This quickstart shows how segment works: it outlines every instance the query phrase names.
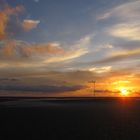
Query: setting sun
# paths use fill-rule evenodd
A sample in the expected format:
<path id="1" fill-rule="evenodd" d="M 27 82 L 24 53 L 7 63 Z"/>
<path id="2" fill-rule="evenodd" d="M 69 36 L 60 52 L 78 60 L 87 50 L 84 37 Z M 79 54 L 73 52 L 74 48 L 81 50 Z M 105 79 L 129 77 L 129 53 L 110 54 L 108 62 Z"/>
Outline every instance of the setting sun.
<path id="1" fill-rule="evenodd" d="M 122 96 L 128 96 L 129 92 L 127 89 L 120 89 L 120 92 Z"/>
<path id="2" fill-rule="evenodd" d="M 132 79 L 124 80 L 123 76 L 121 80 L 121 78 L 117 79 L 112 82 L 112 86 L 109 88 L 112 89 L 114 91 L 118 92 L 118 96 L 130 96 L 128 97 L 132 96 L 135 96 L 135 92 L 137 89 L 137 83 L 135 83 Z"/>

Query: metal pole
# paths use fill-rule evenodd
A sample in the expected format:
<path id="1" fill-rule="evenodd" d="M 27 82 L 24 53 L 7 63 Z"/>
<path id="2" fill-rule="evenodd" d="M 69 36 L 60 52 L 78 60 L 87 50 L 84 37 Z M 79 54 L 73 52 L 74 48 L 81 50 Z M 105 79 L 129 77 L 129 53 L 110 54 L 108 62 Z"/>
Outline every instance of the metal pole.
<path id="1" fill-rule="evenodd" d="M 93 92 L 92 96 L 95 97 L 96 96 L 95 91 L 96 93 L 95 88 L 96 81 L 92 81 L 94 80 L 88 82 L 93 84 Z"/>
<path id="2" fill-rule="evenodd" d="M 94 90 L 93 91 L 94 93 L 93 94 L 95 98 L 95 81 L 93 82 L 94 84 Z"/>

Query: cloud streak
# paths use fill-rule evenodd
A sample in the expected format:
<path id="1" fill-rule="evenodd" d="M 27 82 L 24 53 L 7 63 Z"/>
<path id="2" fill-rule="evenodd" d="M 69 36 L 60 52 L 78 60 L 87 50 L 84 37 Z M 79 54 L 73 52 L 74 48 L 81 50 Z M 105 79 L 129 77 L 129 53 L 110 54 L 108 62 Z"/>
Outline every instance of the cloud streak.
<path id="1" fill-rule="evenodd" d="M 111 18 L 117 18 L 122 21 L 130 20 L 135 19 L 136 21 L 136 19 L 138 20 L 140 16 L 139 14 L 140 12 L 140 1 L 138 0 L 136 1 L 128 2 L 115 7 L 108 10 L 103 14 L 97 17 L 99 18 L 96 19 L 101 20 L 103 20 Z"/>
<path id="2" fill-rule="evenodd" d="M 44 61 L 44 63 L 59 62 L 61 62 L 74 59 L 77 58 L 78 58 L 88 53 L 89 51 L 89 49 L 88 48 L 91 43 L 91 36 L 89 35 L 86 36 L 77 41 L 71 45 L 68 45 L 68 48 L 71 48 L 67 51 L 65 51 L 65 53 L 60 56 L 58 56 L 52 57 Z"/>
<path id="3" fill-rule="evenodd" d="M 36 67 L 42 66 L 40 67 L 46 66 L 46 64 L 63 62 L 77 58 L 88 53 L 88 46 L 90 43 L 90 42 L 89 38 L 85 37 L 87 38 L 83 38 L 78 41 L 77 41 L 71 45 L 63 46 L 62 44 L 54 42 L 46 43 L 30 43 L 18 40 L 5 40 L 1 42 L 0 47 L 0 56 L 1 68 L 8 67 L 12 66 L 12 67 L 16 66 L 14 67 L 33 67 L 38 66 Z M 68 49 L 63 49 L 66 48 Z"/>
<path id="4" fill-rule="evenodd" d="M 41 21 L 37 20 L 25 19 L 22 24 L 22 26 L 25 31 L 29 31 L 37 27 L 40 22 Z"/>
<path id="5" fill-rule="evenodd" d="M 138 48 L 131 49 L 133 48 L 129 49 L 116 51 L 114 51 L 108 54 L 109 55 L 104 57 L 104 58 L 94 61 L 95 60 L 84 62 L 78 62 L 67 64 L 65 64 L 64 68 L 67 68 L 72 67 L 76 69 L 76 68 L 84 69 L 88 69 L 95 72 L 99 73 L 105 71 L 103 72 L 108 71 L 112 70 L 111 69 L 111 65 L 113 69 L 113 65 L 115 64 L 118 64 L 123 62 L 125 65 L 125 63 L 127 64 L 126 60 L 130 62 L 139 58 L 140 54 L 140 49 Z M 61 66 L 60 64 L 60 67 L 63 67 L 63 65 Z M 82 65 L 82 68 L 81 67 Z M 100 66 L 102 67 L 99 67 Z"/>
<path id="6" fill-rule="evenodd" d="M 75 50 L 74 48 L 66 52 L 60 56 L 57 56 L 51 57 L 44 61 L 44 63 L 51 63 L 62 62 L 68 60 L 69 60 L 80 57 L 81 56 L 86 54 L 87 52 L 88 54 L 88 50 L 85 48 L 80 48 Z"/>
<path id="7" fill-rule="evenodd" d="M 135 41 L 140 40 L 140 23 L 138 24 L 129 23 L 131 24 L 126 23 L 128 24 L 118 24 L 114 26 L 113 25 L 110 29 L 106 29 L 109 31 L 106 31 L 110 33 L 109 34 L 115 37 L 124 38 L 124 39 L 133 40 Z"/>
<path id="8" fill-rule="evenodd" d="M 0 86 L 0 90 L 13 91 L 19 91 L 34 92 L 34 93 L 39 92 L 53 93 L 57 93 L 68 92 L 75 91 L 83 89 L 85 87 L 81 86 L 77 85 L 78 86 L 74 85 L 76 86 L 19 86 L 13 85 L 9 85 L 7 86 Z"/>
<path id="9" fill-rule="evenodd" d="M 128 2 L 115 7 L 109 10 L 103 14 L 101 15 L 97 18 L 99 21 L 106 20 L 110 21 L 114 21 L 112 25 L 109 26 L 106 30 L 106 32 L 110 34 L 112 36 L 124 39 L 131 40 L 135 41 L 140 40 L 140 19 L 140 1 L 134 1 L 132 2 Z"/>
<path id="10" fill-rule="evenodd" d="M 0 50 L 0 59 L 4 61 L 10 61 L 10 60 L 14 62 L 14 61 L 18 60 L 22 61 L 22 59 L 25 60 L 35 59 L 37 57 L 42 57 L 47 55 L 60 54 L 64 53 L 63 47 L 62 49 L 59 45 L 59 44 L 54 43 L 34 44 L 30 44 L 26 42 L 14 40 L 8 40 L 6 41 L 1 45 Z"/>
<path id="11" fill-rule="evenodd" d="M 121 52 L 115 55 L 114 53 L 114 55 L 103 59 L 92 63 L 95 64 L 99 64 L 97 65 L 104 64 L 108 64 L 122 61 L 127 59 L 131 60 L 129 59 L 133 60 L 132 59 L 140 56 L 140 49 L 135 49 L 133 50 L 124 52 L 124 53 Z"/>

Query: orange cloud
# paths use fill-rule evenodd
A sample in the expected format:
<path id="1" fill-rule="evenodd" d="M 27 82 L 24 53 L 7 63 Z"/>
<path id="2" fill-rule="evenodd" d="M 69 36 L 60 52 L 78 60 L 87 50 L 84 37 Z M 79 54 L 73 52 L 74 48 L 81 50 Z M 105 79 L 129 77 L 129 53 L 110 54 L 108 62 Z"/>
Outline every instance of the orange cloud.
<path id="1" fill-rule="evenodd" d="M 89 39 L 83 39 L 75 43 L 67 49 L 63 49 L 63 47 L 58 43 L 53 42 L 49 43 L 38 43 L 40 44 L 34 43 L 30 43 L 18 40 L 6 40 L 1 44 L 0 53 L 0 60 L 8 62 L 13 62 L 13 63 L 26 61 L 27 64 L 30 64 L 30 60 L 32 62 L 36 62 L 36 63 L 38 66 L 38 62 L 43 65 L 43 64 L 45 65 L 49 63 L 56 63 L 73 59 L 77 58 L 88 53 L 88 48 L 87 48 L 83 46 L 88 46 L 89 42 Z M 81 47 L 82 46 L 84 47 Z"/>
<path id="2" fill-rule="evenodd" d="M 39 55 L 44 54 L 57 54 L 62 53 L 65 51 L 58 45 L 60 44 L 51 43 L 47 43 L 49 44 L 34 44 L 27 47 L 23 47 L 21 48 L 21 52 L 26 56 L 30 56 L 36 54 L 41 54 Z"/>
<path id="3" fill-rule="evenodd" d="M 6 34 L 5 32 L 6 26 L 8 19 L 7 15 L 2 12 L 0 12 L 0 20 L 1 18 L 0 23 L 0 39 L 1 39 L 5 38 Z"/>
<path id="4" fill-rule="evenodd" d="M 10 40 L 5 43 L 4 48 L 3 46 L 0 50 L 1 57 L 5 58 L 6 57 L 30 57 L 34 55 L 51 54 L 59 54 L 64 52 L 64 50 L 58 45 L 60 44 L 55 43 L 34 44 L 27 44 L 29 43 L 14 40 Z"/>
<path id="5" fill-rule="evenodd" d="M 14 8 L 11 7 L 7 4 L 3 4 L 1 9 L 3 10 L 0 10 L 0 39 L 2 39 L 6 38 L 7 35 L 6 30 L 7 25 L 10 17 L 11 15 L 15 15 L 20 12 L 24 10 L 24 7 L 22 6 L 17 6 Z"/>
<path id="6" fill-rule="evenodd" d="M 5 56 L 6 57 L 14 56 L 14 55 L 13 51 L 16 46 L 16 41 L 9 41 L 6 46 L 7 47 L 3 47 L 1 50 L 1 55 Z"/>
<path id="7" fill-rule="evenodd" d="M 37 25 L 41 22 L 38 20 L 33 20 L 29 19 L 31 20 L 28 19 L 27 21 L 27 19 L 23 21 L 22 26 L 25 31 L 30 31 L 32 29 L 37 27 Z"/>

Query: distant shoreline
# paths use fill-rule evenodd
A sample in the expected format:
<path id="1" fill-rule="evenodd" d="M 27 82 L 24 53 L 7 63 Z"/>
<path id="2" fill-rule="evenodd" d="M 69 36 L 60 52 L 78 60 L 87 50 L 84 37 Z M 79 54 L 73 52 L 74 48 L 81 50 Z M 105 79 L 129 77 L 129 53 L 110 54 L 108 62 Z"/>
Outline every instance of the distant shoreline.
<path id="1" fill-rule="evenodd" d="M 23 97 L 7 96 L 0 96 L 0 102 L 7 101 L 7 100 L 10 101 L 16 100 L 29 99 L 36 99 L 45 100 L 49 100 L 56 101 L 54 100 L 58 101 L 56 100 L 61 101 L 61 100 L 64 101 L 62 100 L 69 101 L 99 101 L 104 100 L 108 101 L 115 100 L 123 100 L 121 99 L 126 100 L 131 100 L 135 99 L 133 100 L 138 99 L 139 101 L 140 97 L 29 97 L 25 96 L 27 97 Z"/>

